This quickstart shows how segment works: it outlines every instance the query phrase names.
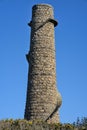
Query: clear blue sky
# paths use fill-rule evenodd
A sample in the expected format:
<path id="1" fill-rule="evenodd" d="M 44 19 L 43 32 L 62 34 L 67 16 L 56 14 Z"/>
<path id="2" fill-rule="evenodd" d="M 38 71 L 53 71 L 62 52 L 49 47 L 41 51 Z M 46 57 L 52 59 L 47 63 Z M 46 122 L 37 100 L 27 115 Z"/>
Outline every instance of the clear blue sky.
<path id="1" fill-rule="evenodd" d="M 56 59 L 57 69 L 56 68 L 57 74 L 57 86 L 62 96 L 63 100 L 62 106 L 60 109 L 60 116 L 61 122 L 71 122 L 75 121 L 78 117 L 82 117 L 86 116 L 87 117 L 87 86 L 87 0 L 0 0 L 0 119 L 12 118 L 16 119 L 19 118 L 23 118 L 26 98 L 27 81 L 28 65 L 25 56 L 29 49 L 30 39 L 30 29 L 27 25 L 27 24 L 31 19 L 31 13 L 32 7 L 34 4 L 41 3 L 47 3 L 51 4 L 54 8 L 55 18 L 59 21 L 59 25 L 55 28 Z"/>

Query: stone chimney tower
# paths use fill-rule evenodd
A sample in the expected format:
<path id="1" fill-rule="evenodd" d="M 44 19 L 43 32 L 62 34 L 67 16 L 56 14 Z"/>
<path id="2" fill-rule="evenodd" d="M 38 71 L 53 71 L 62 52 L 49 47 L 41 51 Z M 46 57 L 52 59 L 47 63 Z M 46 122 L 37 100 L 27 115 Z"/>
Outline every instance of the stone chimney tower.
<path id="1" fill-rule="evenodd" d="M 58 110 L 60 106 L 62 101 L 59 92 L 57 92 L 56 83 L 56 68 L 55 53 L 54 34 L 54 28 L 57 24 L 57 21 L 54 20 L 53 11 L 53 9 L 51 5 L 45 4 L 36 4 L 38 5 L 34 5 L 32 9 L 32 19 L 29 25 L 31 28 L 31 33 L 30 50 L 26 57 L 29 64 L 28 80 L 27 91 L 26 102 L 25 113 L 24 118 L 28 120 L 41 120 L 50 122 L 54 123 L 59 122 L 59 117 Z"/>

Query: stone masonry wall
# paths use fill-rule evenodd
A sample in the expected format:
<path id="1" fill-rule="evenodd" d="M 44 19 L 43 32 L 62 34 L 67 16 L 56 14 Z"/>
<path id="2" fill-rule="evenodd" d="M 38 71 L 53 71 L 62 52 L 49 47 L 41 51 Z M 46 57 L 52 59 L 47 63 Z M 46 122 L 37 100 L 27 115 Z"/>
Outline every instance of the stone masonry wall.
<path id="1" fill-rule="evenodd" d="M 38 119 L 43 120 L 47 120 L 50 122 L 59 122 L 59 119 L 57 111 L 55 108 L 59 108 L 61 104 L 61 97 L 59 93 L 56 88 L 56 70 L 55 51 L 55 47 L 54 42 L 55 44 L 54 37 L 54 27 L 56 22 L 54 19 L 53 13 L 53 9 L 50 5 L 44 4 L 39 4 L 32 7 L 32 20 L 29 25 L 31 26 L 31 37 L 30 50 L 28 54 L 27 55 L 27 59 L 29 63 L 28 81 L 27 94 L 26 104 L 25 113 L 25 119 L 30 120 Z"/>

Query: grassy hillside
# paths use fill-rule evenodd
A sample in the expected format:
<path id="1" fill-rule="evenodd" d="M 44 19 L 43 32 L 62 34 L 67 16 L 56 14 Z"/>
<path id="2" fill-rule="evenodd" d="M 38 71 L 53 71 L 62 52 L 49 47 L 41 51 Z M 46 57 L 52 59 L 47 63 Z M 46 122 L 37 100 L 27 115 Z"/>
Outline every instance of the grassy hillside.
<path id="1" fill-rule="evenodd" d="M 87 127 L 83 125 L 78 125 L 78 126 L 74 124 L 73 125 L 71 124 L 67 124 L 69 123 L 65 124 L 58 124 L 60 123 L 56 124 L 49 124 L 45 122 L 41 121 L 33 121 L 19 120 L 15 120 L 12 119 L 8 120 L 1 120 L 0 123 L 0 130 L 87 130 Z"/>

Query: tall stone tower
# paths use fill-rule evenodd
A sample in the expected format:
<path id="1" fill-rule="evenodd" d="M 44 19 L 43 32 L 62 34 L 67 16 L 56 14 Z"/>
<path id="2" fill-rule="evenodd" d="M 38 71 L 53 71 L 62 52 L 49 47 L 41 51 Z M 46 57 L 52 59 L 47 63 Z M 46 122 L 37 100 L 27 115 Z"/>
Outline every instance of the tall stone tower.
<path id="1" fill-rule="evenodd" d="M 59 122 L 59 117 L 58 110 L 60 106 L 62 101 L 59 92 L 57 92 L 56 83 L 56 69 L 55 54 L 54 35 L 54 28 L 57 24 L 57 21 L 54 20 L 53 11 L 53 9 L 51 5 L 45 4 L 36 4 L 38 5 L 34 5 L 32 9 L 32 19 L 29 25 L 31 28 L 31 33 L 30 50 L 26 57 L 29 64 L 28 81 L 26 101 L 25 113 L 24 118 L 28 120 L 36 120 L 38 119 L 54 123 Z"/>

